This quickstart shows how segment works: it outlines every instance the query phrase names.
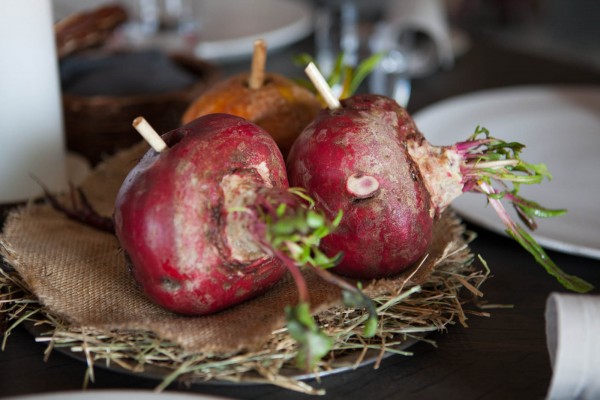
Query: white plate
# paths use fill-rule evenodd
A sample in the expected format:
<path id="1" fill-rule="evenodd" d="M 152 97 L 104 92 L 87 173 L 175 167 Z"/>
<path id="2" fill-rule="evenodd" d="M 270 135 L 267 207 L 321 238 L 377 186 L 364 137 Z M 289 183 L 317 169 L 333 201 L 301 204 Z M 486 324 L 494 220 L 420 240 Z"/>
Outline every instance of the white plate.
<path id="1" fill-rule="evenodd" d="M 311 33 L 313 28 L 312 17 L 312 11 L 306 2 L 295 0 L 257 0 L 249 1 L 227 0 L 205 1 L 197 4 L 200 21 L 200 41 L 195 50 L 197 56 L 207 60 L 220 60 L 235 59 L 252 54 L 253 48 L 253 42 L 257 39 L 261 38 L 265 40 L 270 50 L 285 46 L 301 39 Z"/>
<path id="2" fill-rule="evenodd" d="M 199 0 L 195 0 L 192 4 L 199 27 L 199 42 L 194 49 L 196 56 L 209 61 L 222 62 L 233 61 L 252 54 L 254 40 L 261 38 L 266 40 L 269 51 L 289 45 L 309 35 L 313 29 L 313 13 L 310 4 L 307 0 Z M 103 5 L 106 0 L 53 0 L 54 21 L 57 21 L 84 10 L 94 9 Z M 126 35 L 134 35 L 133 41 L 138 45 L 146 40 L 150 43 L 167 48 L 174 46 L 181 46 L 180 38 L 164 32 L 154 38 L 146 39 L 138 37 L 140 27 L 135 27 L 135 22 Z M 127 2 L 134 17 L 138 11 L 137 0 Z"/>
<path id="3" fill-rule="evenodd" d="M 414 117 L 418 127 L 431 143 L 439 145 L 449 144 L 466 139 L 479 125 L 487 128 L 494 137 L 518 141 L 527 145 L 522 154 L 524 160 L 533 163 L 545 163 L 553 177 L 553 181 L 546 181 L 539 185 L 523 186 L 521 192 L 525 197 L 551 208 L 567 208 L 568 214 L 538 221 L 539 227 L 532 235 L 544 247 L 574 254 L 600 258 L 600 86 L 525 86 L 490 90 L 464 95 L 443 101 L 416 113 Z M 486 202 L 482 195 L 468 193 L 453 202 L 452 207 L 467 220 L 497 232 L 504 232 L 504 226 L 490 207 L 486 207 Z"/>

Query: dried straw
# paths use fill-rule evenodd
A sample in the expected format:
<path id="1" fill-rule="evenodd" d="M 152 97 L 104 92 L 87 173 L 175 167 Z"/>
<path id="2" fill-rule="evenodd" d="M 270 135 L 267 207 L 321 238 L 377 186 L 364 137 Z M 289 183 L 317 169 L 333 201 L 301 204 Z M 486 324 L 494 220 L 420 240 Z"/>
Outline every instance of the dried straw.
<path id="1" fill-rule="evenodd" d="M 7 321 L 2 348 L 16 326 L 26 323 L 30 331 L 35 332 L 37 341 L 48 343 L 46 355 L 55 349 L 79 353 L 88 365 L 84 386 L 94 379 L 94 366 L 102 364 L 110 368 L 157 377 L 161 381 L 156 390 L 161 391 L 175 381 L 191 384 L 211 380 L 235 382 L 269 383 L 285 388 L 310 394 L 324 394 L 303 381 L 308 376 L 318 376 L 338 368 L 355 368 L 367 361 L 373 362 L 375 369 L 386 354 L 411 355 L 405 346 L 417 340 L 432 343 L 426 336 L 429 332 L 441 332 L 457 322 L 466 327 L 468 315 L 489 316 L 476 306 L 482 294 L 481 286 L 490 273 L 486 268 L 476 267 L 467 243 L 474 238 L 460 229 L 466 238 L 465 245 L 445 254 L 425 284 L 417 286 L 392 288 L 382 293 L 371 293 L 380 313 L 376 337 L 366 339 L 360 335 L 367 316 L 365 311 L 335 307 L 318 314 L 317 319 L 321 327 L 335 339 L 334 348 L 311 375 L 305 375 L 295 367 L 296 344 L 284 328 L 272 333 L 269 341 L 259 350 L 225 354 L 211 354 L 190 352 L 147 331 L 105 331 L 69 324 L 40 304 L 16 272 L 7 266 L 0 270 L 0 316 Z"/>

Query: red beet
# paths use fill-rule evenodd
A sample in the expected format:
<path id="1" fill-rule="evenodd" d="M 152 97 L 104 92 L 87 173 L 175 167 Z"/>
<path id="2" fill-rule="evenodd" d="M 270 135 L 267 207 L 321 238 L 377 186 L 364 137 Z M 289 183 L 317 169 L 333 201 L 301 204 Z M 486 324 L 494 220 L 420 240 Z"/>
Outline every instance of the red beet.
<path id="1" fill-rule="evenodd" d="M 357 278 L 380 278 L 400 273 L 424 255 L 431 242 L 433 222 L 451 202 L 465 191 L 484 193 L 507 227 L 507 232 L 536 257 L 537 261 L 568 288 L 586 292 L 592 286 L 577 278 L 563 273 L 550 259 L 525 230 L 509 218 L 499 199 L 504 198 L 512 202 L 525 223 L 535 229 L 534 217 L 559 215 L 565 210 L 548 210 L 517 195 L 518 186 L 511 188 L 504 182 L 537 183 L 549 175 L 543 166 L 524 163 L 519 158 L 519 152 L 524 146 L 518 143 L 508 143 L 492 137 L 485 129 L 478 128 L 475 134 L 465 141 L 452 146 L 438 147 L 429 144 L 418 130 L 409 114 L 392 99 L 376 95 L 358 95 L 342 101 L 340 108 L 332 101 L 329 110 L 323 110 L 296 140 L 288 156 L 287 167 L 291 185 L 303 187 L 330 218 L 342 209 L 344 216 L 337 230 L 323 239 L 321 246 L 326 254 L 345 253 L 341 264 L 335 267 L 334 272 Z"/>
<path id="2" fill-rule="evenodd" d="M 419 136 L 418 132 L 409 115 L 393 101 L 382 97 L 366 96 L 354 96 L 344 101 L 341 109 L 323 111 L 296 141 L 288 159 L 289 178 L 292 185 L 304 187 L 326 213 L 332 216 L 341 209 L 345 215 L 338 229 L 322 240 L 322 247 L 326 253 L 333 254 L 341 251 L 345 254 L 342 262 L 334 271 L 353 277 L 377 277 L 393 275 L 412 264 L 424 254 L 431 240 L 434 214 L 431 201 L 418 168 L 412 161 L 401 139 L 407 136 Z M 410 242 L 410 246 L 398 245 Z"/>
<path id="3" fill-rule="evenodd" d="M 162 137 L 170 148 L 159 153 L 151 149 L 128 175 L 117 196 L 114 218 L 117 237 L 130 260 L 134 276 L 146 294 L 159 305 L 176 312 L 186 314 L 206 314 L 232 306 L 265 291 L 282 277 L 286 268 L 281 261 L 266 252 L 254 235 L 255 222 L 251 214 L 231 211 L 253 204 L 264 189 L 285 191 L 288 186 L 283 159 L 275 143 L 267 133 L 255 125 L 240 118 L 221 114 L 201 118 Z"/>
<path id="4" fill-rule="evenodd" d="M 127 176 L 117 195 L 113 219 L 109 220 L 98 215 L 80 191 L 81 205 L 70 209 L 60 204 L 54 196 L 46 194 L 51 203 L 70 218 L 106 230 L 115 232 L 127 257 L 134 276 L 147 296 L 156 303 L 169 310 L 187 315 L 205 315 L 233 306 L 266 291 L 288 271 L 297 286 L 298 304 L 285 306 L 285 313 L 290 334 L 298 343 L 297 361 L 310 372 L 331 347 L 333 341 L 319 329 L 311 314 L 309 288 L 299 268 L 310 265 L 318 276 L 342 289 L 345 305 L 366 308 L 368 313 L 363 335 L 368 338 L 374 334 L 377 323 L 377 311 L 372 301 L 356 287 L 324 270 L 336 264 L 337 257 L 329 258 L 318 247 L 321 239 L 337 226 L 341 215 L 330 221 L 313 208 L 314 200 L 297 188 L 289 189 L 283 158 L 275 142 L 269 134 L 261 128 L 239 117 L 225 114 L 211 114 L 199 118 L 161 137 L 140 117 L 134 121 L 134 126 L 152 147 Z"/>

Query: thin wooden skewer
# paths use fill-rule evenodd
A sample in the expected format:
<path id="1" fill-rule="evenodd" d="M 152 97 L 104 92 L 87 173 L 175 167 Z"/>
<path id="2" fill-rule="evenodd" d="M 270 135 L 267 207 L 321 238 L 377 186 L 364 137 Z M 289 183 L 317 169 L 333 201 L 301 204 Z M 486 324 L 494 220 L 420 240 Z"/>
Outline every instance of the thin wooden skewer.
<path id="1" fill-rule="evenodd" d="M 333 110 L 342 107 L 338 99 L 333 92 L 323 76 L 318 69 L 315 64 L 311 62 L 305 69 L 305 72 L 319 93 L 323 98 L 329 109 Z"/>
<path id="2" fill-rule="evenodd" d="M 264 83 L 266 62 L 267 46 L 265 40 L 259 39 L 254 42 L 254 48 L 251 69 L 249 80 L 249 87 L 254 90 L 258 89 L 262 87 Z"/>
<path id="3" fill-rule="evenodd" d="M 132 125 L 156 152 L 161 152 L 168 148 L 167 144 L 164 141 L 160 136 L 144 118 L 140 116 L 134 119 Z"/>

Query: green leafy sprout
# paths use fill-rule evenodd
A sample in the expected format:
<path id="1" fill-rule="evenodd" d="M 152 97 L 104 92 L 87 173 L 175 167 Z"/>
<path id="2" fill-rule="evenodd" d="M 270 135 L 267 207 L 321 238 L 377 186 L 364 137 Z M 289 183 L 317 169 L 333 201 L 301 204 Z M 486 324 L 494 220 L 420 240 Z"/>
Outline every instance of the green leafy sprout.
<path id="1" fill-rule="evenodd" d="M 286 266 L 298 288 L 299 300 L 297 304 L 287 306 L 285 310 L 288 331 L 298 344 L 297 365 L 309 371 L 313 370 L 321 359 L 329 352 L 333 344 L 332 339 L 322 332 L 311 314 L 309 291 L 301 269 L 307 267 L 323 280 L 341 289 L 343 304 L 348 307 L 366 309 L 368 316 L 363 333 L 364 338 L 374 336 L 377 325 L 377 311 L 372 300 L 362 292 L 360 286 L 355 286 L 328 271 L 342 260 L 342 253 L 330 257 L 319 248 L 322 239 L 336 229 L 344 216 L 340 210 L 332 221 L 315 208 L 315 203 L 302 188 L 290 188 L 287 192 L 274 197 L 259 195 L 258 219 L 264 223 L 254 224 L 261 228 L 254 234 L 259 238 L 264 249 L 282 261 Z M 247 209 L 233 209 L 229 211 L 250 211 Z"/>
<path id="2" fill-rule="evenodd" d="M 343 63 L 344 56 L 341 52 L 337 57 L 332 70 L 326 80 L 330 87 L 341 87 L 339 96 L 340 100 L 349 97 L 357 91 L 360 85 L 364 80 L 376 67 L 384 57 L 384 53 L 377 53 L 370 56 L 359 63 L 355 68 Z M 304 67 L 312 62 L 320 69 L 318 64 L 311 55 L 304 53 L 295 57 L 295 63 Z M 299 84 L 318 94 L 317 91 L 309 80 L 298 80 Z"/>
<path id="3" fill-rule="evenodd" d="M 536 261 L 541 265 L 565 287 L 570 290 L 583 293 L 592 290 L 593 286 L 580 278 L 565 273 L 557 266 L 544 250 L 526 230 L 511 219 L 500 200 L 505 199 L 510 201 L 515 209 L 519 218 L 529 229 L 534 230 L 538 227 L 534 218 L 546 218 L 564 215 L 568 210 L 546 208 L 535 202 L 521 197 L 518 193 L 522 184 L 539 184 L 545 179 L 552 179 L 545 164 L 532 164 L 524 162 L 520 157 L 522 149 L 526 146 L 517 142 L 506 142 L 491 136 L 486 128 L 478 126 L 473 134 L 467 141 L 456 144 L 456 149 L 467 161 L 466 166 L 462 172 L 465 179 L 463 191 L 470 191 L 482 193 L 486 195 L 490 204 L 494 209 L 506 227 L 506 234 L 515 240 L 526 250 L 533 255 Z"/>

